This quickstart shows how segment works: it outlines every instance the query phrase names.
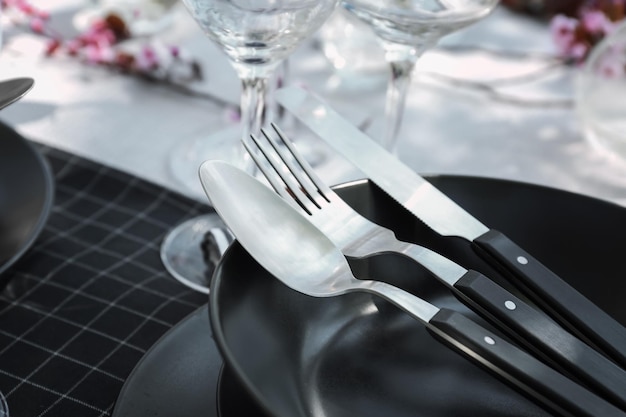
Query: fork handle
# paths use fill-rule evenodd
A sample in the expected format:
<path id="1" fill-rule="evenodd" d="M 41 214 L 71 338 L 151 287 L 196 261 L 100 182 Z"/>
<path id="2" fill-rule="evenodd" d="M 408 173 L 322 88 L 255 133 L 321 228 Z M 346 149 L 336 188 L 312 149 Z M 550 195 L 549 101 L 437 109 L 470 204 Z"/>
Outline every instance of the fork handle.
<path id="1" fill-rule="evenodd" d="M 625 417 L 626 414 L 611 404 L 512 344 L 490 332 L 478 324 L 459 313 L 448 309 L 441 309 L 427 323 L 428 328 L 444 342 L 459 352 L 531 396 L 541 404 L 564 416 L 605 417 Z"/>
<path id="2" fill-rule="evenodd" d="M 626 328 L 529 254 L 502 233 L 492 230 L 474 240 L 474 244 L 480 249 L 479 253 L 489 259 L 495 259 L 496 263 L 503 267 L 514 285 L 524 292 L 535 303 L 553 315 L 557 321 L 573 333 L 588 339 L 591 343 L 613 359 L 621 366 L 626 368 Z"/>
<path id="3" fill-rule="evenodd" d="M 512 294 L 482 274 L 470 270 L 454 284 L 464 302 L 488 318 L 495 318 L 495 321 L 504 325 L 506 333 L 530 349 L 537 349 L 558 364 L 604 395 L 621 408 L 626 409 L 626 371 L 564 329 L 548 316 Z"/>

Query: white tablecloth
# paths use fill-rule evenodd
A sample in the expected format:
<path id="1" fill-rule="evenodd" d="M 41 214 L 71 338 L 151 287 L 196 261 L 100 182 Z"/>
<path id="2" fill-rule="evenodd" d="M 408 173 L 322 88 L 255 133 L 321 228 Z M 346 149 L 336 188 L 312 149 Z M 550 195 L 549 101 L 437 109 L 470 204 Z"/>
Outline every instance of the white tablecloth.
<path id="1" fill-rule="evenodd" d="M 626 164 L 593 148 L 584 140 L 574 107 L 513 104 L 497 100 L 483 92 L 434 80 L 428 73 L 434 72 L 464 79 L 506 78 L 526 73 L 546 64 L 545 58 L 516 58 L 510 55 L 498 58 L 481 52 L 455 53 L 444 47 L 463 45 L 478 46 L 498 51 L 552 54 L 553 48 L 546 25 L 499 9 L 488 18 L 461 32 L 450 36 L 419 61 L 408 98 L 403 127 L 400 133 L 400 155 L 416 172 L 471 175 L 519 180 L 574 191 L 624 204 L 626 200 Z M 37 84 L 25 98 L 0 113 L 0 118 L 29 138 L 89 157 L 193 196 L 199 195 L 171 175 L 169 159 L 175 148 L 195 136 L 217 132 L 229 126 L 224 108 L 207 100 L 179 93 L 168 87 L 82 64 L 67 58 L 45 58 L 42 52 L 45 42 L 31 34 L 21 34 L 5 25 L 5 43 L 0 56 L 0 79 L 18 76 L 32 76 Z M 311 42 L 300 47 L 290 60 L 291 82 L 305 84 L 356 123 L 370 118 L 373 122 L 368 132 L 374 135 L 381 128 L 384 99 L 384 85 L 365 91 L 350 91 L 328 87 L 332 72 L 327 61 Z M 175 23 L 157 35 L 165 41 L 177 43 L 202 62 L 207 79 L 193 88 L 210 92 L 234 104 L 238 103 L 239 83 L 224 55 L 204 36 L 180 4 L 175 13 Z M 546 103 L 573 97 L 572 71 L 556 72 L 540 82 L 502 90 L 522 98 Z M 361 177 L 351 166 L 331 155 L 319 168 L 326 181 L 335 183 Z M 53 20 L 70 26 L 73 14 L 83 5 L 79 0 L 54 0 L 38 4 L 53 12 Z M 320 141 L 312 143 L 324 149 Z"/>

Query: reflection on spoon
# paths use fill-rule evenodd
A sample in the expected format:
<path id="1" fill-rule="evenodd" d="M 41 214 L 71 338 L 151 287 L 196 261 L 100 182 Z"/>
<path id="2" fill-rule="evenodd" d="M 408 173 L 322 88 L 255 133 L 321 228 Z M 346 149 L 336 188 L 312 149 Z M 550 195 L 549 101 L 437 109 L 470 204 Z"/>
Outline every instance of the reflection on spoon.
<path id="1" fill-rule="evenodd" d="M 26 77 L 22 78 L 18 78 L 0 81 L 0 109 L 2 109 L 22 98 L 29 90 L 31 90 L 34 84 L 34 79 Z"/>

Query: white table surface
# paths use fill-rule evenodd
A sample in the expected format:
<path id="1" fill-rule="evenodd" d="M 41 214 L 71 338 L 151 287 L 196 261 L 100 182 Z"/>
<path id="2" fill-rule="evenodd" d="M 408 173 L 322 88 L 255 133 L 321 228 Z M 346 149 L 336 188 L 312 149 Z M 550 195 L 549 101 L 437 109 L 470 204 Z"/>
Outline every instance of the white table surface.
<path id="1" fill-rule="evenodd" d="M 510 179 L 551 186 L 626 204 L 626 163 L 593 148 L 584 138 L 573 106 L 557 107 L 505 103 L 472 89 L 455 87 L 434 80 L 425 73 L 438 72 L 466 79 L 502 78 L 526 73 L 545 61 L 530 59 L 498 58 L 482 53 L 454 54 L 439 47 L 423 56 L 418 65 L 408 97 L 405 119 L 400 135 L 400 155 L 416 172 L 470 175 Z M 45 58 L 42 53 L 44 42 L 33 34 L 20 34 L 5 25 L 5 41 L 0 57 L 0 79 L 31 75 L 36 81 L 35 87 L 25 98 L 0 113 L 0 119 L 12 125 L 26 137 L 97 160 L 198 198 L 203 198 L 171 175 L 169 160 L 174 149 L 197 135 L 217 132 L 228 126 L 224 109 L 208 100 L 182 94 L 166 87 L 62 58 Z M 292 82 L 303 83 L 330 102 L 338 110 L 356 123 L 370 117 L 374 121 L 369 131 L 374 135 L 381 126 L 385 86 L 359 92 L 328 88 L 332 71 L 323 55 L 308 43 L 297 50 L 290 62 Z M 546 25 L 499 9 L 485 20 L 444 40 L 443 45 L 466 45 L 486 47 L 494 50 L 552 54 L 553 48 Z M 173 25 L 156 36 L 174 42 L 202 61 L 207 80 L 192 87 L 211 92 L 233 103 L 238 103 L 239 83 L 226 59 L 201 32 L 180 4 Z M 508 91 L 522 97 L 542 101 L 573 97 L 573 71 L 558 74 L 554 83 L 521 86 Z M 359 178 L 359 173 L 331 154 L 331 158 L 319 167 L 322 177 L 333 183 Z M 34 3 L 53 12 L 53 19 L 70 23 L 73 13 L 84 4 L 79 0 L 51 0 Z M 320 149 L 326 149 L 322 142 L 311 139 Z"/>

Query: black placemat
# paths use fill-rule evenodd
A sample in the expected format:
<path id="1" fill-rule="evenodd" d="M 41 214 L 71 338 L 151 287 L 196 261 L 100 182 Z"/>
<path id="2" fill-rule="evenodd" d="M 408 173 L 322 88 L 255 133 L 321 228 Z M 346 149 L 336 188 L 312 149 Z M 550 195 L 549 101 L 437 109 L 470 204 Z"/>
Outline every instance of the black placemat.
<path id="1" fill-rule="evenodd" d="M 36 145 L 50 163 L 55 179 L 55 203 L 46 227 L 35 244 L 22 259 L 7 271 L 10 281 L 0 293 L 0 390 L 6 395 L 11 417 L 75 417 L 108 416 L 127 376 L 148 348 L 171 327 L 207 301 L 207 297 L 182 286 L 166 272 L 159 257 L 159 248 L 164 235 L 181 221 L 209 210 L 208 206 L 127 174 L 50 147 Z"/>

